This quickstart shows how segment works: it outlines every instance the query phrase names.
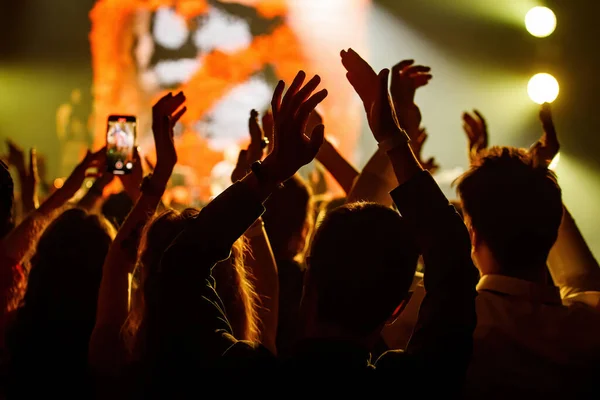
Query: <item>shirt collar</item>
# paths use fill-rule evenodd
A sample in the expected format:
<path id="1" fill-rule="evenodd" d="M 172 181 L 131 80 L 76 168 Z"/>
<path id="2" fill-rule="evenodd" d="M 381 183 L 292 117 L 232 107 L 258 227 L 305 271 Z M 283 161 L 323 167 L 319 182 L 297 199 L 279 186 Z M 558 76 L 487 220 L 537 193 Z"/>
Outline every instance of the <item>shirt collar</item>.
<path id="1" fill-rule="evenodd" d="M 502 275 L 483 275 L 476 288 L 478 292 L 483 291 L 493 292 L 523 298 L 533 302 L 546 303 L 559 305 L 562 304 L 559 290 L 557 287 L 535 283 L 525 280 Z"/>

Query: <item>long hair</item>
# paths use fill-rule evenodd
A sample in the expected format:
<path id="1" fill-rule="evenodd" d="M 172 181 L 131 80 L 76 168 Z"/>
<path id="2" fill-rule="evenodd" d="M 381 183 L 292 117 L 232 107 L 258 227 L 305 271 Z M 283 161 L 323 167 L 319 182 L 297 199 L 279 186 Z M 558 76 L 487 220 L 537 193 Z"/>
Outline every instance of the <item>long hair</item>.
<path id="1" fill-rule="evenodd" d="M 196 217 L 200 211 L 189 208 L 180 212 L 173 210 L 166 210 L 145 227 L 139 247 L 138 263 L 133 274 L 130 312 L 122 331 L 126 345 L 133 360 L 138 360 L 146 352 L 147 320 L 156 313 L 156 291 L 158 275 L 162 255 L 173 241 L 185 228 L 189 221 Z M 216 280 L 216 290 L 225 305 L 227 316 L 237 339 L 258 341 L 258 296 L 255 291 L 250 274 L 246 269 L 244 262 L 245 243 L 241 238 L 233 245 L 231 257 L 215 266 L 213 273 Z"/>
<path id="2" fill-rule="evenodd" d="M 39 238 L 32 258 L 27 287 L 16 313 L 15 323 L 9 334 L 9 345 L 12 361 L 26 369 L 28 364 L 34 364 L 40 367 L 56 361 L 48 358 L 50 354 L 63 360 L 62 364 L 86 365 L 89 338 L 95 325 L 98 292 L 101 280 L 104 260 L 116 233 L 114 227 L 101 216 L 88 214 L 85 210 L 74 208 L 64 212 L 51 222 Z"/>

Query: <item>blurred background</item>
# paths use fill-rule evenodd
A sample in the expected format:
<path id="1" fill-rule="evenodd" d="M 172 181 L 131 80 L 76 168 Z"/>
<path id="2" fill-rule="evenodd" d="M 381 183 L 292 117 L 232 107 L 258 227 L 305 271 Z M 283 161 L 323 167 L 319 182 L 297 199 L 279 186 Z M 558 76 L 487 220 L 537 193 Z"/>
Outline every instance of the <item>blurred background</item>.
<path id="1" fill-rule="evenodd" d="M 241 140 L 247 112 L 232 105 L 265 108 L 273 81 L 306 62 L 308 71 L 323 74 L 325 83 L 340 93 L 335 106 L 323 111 L 327 128 L 345 154 L 357 167 L 362 167 L 376 146 L 367 132 L 362 110 L 345 81 L 338 59 L 339 49 L 352 47 L 363 53 L 376 69 L 389 67 L 405 57 L 433 67 L 434 79 L 416 95 L 429 136 L 423 153 L 435 157 L 442 168 L 437 177 L 447 194 L 455 197 L 449 182 L 468 166 L 466 139 L 461 126 L 461 112 L 477 108 L 487 119 L 492 144 L 529 147 L 542 132 L 537 116 L 540 107 L 527 96 L 528 80 L 541 71 L 555 76 L 561 90 L 552 107 L 562 147 L 556 168 L 566 201 L 595 255 L 600 256 L 600 166 L 598 130 L 600 119 L 597 103 L 600 63 L 596 42 L 600 32 L 596 12 L 600 7 L 595 0 L 548 1 L 536 0 L 401 0 L 282 0 L 285 11 L 261 14 L 256 1 L 211 1 L 207 3 L 228 15 L 215 14 L 199 21 L 204 33 L 195 25 L 194 51 L 182 45 L 169 54 L 169 43 L 176 41 L 165 8 L 137 11 L 133 20 L 114 19 L 114 27 L 127 23 L 134 31 L 145 17 L 154 45 L 147 63 L 141 67 L 136 49 L 140 41 L 124 42 L 115 60 L 127 53 L 138 61 L 136 77 L 131 78 L 152 101 L 161 91 L 185 85 L 199 66 L 192 62 L 201 47 L 207 55 L 213 48 L 237 51 L 262 35 L 270 34 L 281 25 L 290 27 L 303 56 L 252 71 L 213 103 L 202 105 L 206 110 L 190 126 L 199 126 L 210 153 L 211 166 L 227 160 L 227 144 Z M 60 177 L 77 160 L 78 152 L 66 154 L 61 139 L 61 113 L 66 107 L 86 120 L 94 110 L 97 118 L 83 142 L 97 147 L 104 139 L 105 110 L 98 108 L 103 96 L 98 84 L 105 84 L 93 66 L 99 66 L 99 50 L 90 44 L 90 34 L 94 29 L 90 13 L 99 2 L 92 0 L 26 0 L 0 2 L 0 140 L 11 138 L 24 148 L 35 146 L 47 159 L 48 177 Z M 552 8 L 557 20 L 556 31 L 542 39 L 527 32 L 524 22 L 527 11 L 536 5 Z M 163 59 L 189 59 L 175 67 L 167 63 L 155 67 Z M 158 18 L 164 18 L 165 30 L 158 32 Z M 105 10 L 104 24 L 117 11 Z M 230 126 L 218 122 L 229 117 L 236 121 Z M 141 141 L 148 133 L 140 132 Z"/>

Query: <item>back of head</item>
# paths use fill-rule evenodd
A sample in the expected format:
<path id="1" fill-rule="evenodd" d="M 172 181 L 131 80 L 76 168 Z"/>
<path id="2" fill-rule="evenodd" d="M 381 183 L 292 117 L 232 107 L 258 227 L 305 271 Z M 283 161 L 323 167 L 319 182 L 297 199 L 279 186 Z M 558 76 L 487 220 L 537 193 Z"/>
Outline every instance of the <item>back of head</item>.
<path id="1" fill-rule="evenodd" d="M 162 296 L 169 296 L 173 298 L 181 298 L 176 292 L 191 290 L 189 286 L 202 285 L 202 282 L 181 282 L 176 286 L 159 285 L 162 274 L 161 269 L 162 256 L 173 241 L 186 227 L 189 222 L 198 215 L 199 209 L 188 208 L 181 212 L 171 209 L 165 211 L 148 224 L 142 235 L 140 246 L 139 262 L 134 273 L 134 280 L 140 285 L 132 294 L 132 307 L 125 329 L 129 346 L 135 358 L 141 357 L 148 350 L 145 348 L 148 334 L 152 335 L 157 332 L 149 332 L 160 328 L 161 322 L 156 319 L 160 304 L 157 304 L 159 289 Z M 244 249 L 243 238 L 232 247 L 232 257 L 218 264 L 212 271 L 216 281 L 216 290 L 223 303 L 235 335 L 239 339 L 256 340 L 258 333 L 257 306 L 258 299 L 244 263 Z M 190 261 L 196 255 L 190 254 Z"/>
<path id="2" fill-rule="evenodd" d="M 7 165 L 2 161 L 0 159 L 0 239 L 4 237 L 13 227 L 13 214 L 14 192 L 14 184 Z"/>
<path id="3" fill-rule="evenodd" d="M 528 153 L 522 149 L 503 147 L 493 147 L 479 156 L 473 163 L 469 171 L 459 178 L 457 187 L 467 223 L 476 235 L 477 242 L 485 243 L 498 264 L 507 275 L 519 277 L 527 268 L 538 267 L 545 264 L 549 252 L 556 240 L 563 212 L 561 193 L 555 174 L 547 168 L 536 166 Z"/>
<path id="4" fill-rule="evenodd" d="M 106 199 L 102 206 L 102 214 L 117 227 L 121 226 L 132 209 L 134 205 L 133 202 L 127 193 L 123 191 L 123 192 L 112 194 Z"/>
<path id="5" fill-rule="evenodd" d="M 405 298 L 413 279 L 419 254 L 413 238 L 401 217 L 397 212 L 387 207 L 373 203 L 353 203 L 338 208 L 328 214 L 319 226 L 313 240 L 310 252 L 309 265 L 309 277 L 305 291 L 315 291 L 317 300 L 316 313 L 316 321 L 341 328 L 355 335 L 367 335 L 382 327 Z"/>
<path id="6" fill-rule="evenodd" d="M 104 260 L 115 235 L 114 227 L 103 218 L 75 208 L 67 210 L 57 217 L 44 231 L 39 239 L 32 259 L 27 288 L 21 305 L 17 312 L 17 319 L 11 336 L 12 350 L 15 355 L 22 355 L 23 351 L 44 358 L 43 352 L 51 351 L 60 352 L 65 360 L 73 356 L 87 354 L 87 346 L 95 321 L 98 294 Z"/>
<path id="7" fill-rule="evenodd" d="M 310 188 L 299 176 L 295 175 L 283 184 L 283 187 L 274 192 L 265 203 L 266 211 L 263 216 L 265 227 L 276 259 L 292 259 L 304 251 L 304 245 L 312 226 L 312 194 Z"/>

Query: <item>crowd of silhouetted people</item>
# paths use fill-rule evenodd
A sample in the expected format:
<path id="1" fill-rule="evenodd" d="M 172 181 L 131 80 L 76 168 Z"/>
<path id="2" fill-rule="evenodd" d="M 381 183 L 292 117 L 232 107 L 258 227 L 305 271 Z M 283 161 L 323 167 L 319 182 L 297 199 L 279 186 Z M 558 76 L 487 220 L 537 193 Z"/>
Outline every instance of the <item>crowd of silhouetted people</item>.
<path id="1" fill-rule="evenodd" d="M 271 387 L 278 395 L 293 396 L 310 387 L 312 395 L 365 396 L 350 389 L 362 384 L 353 371 L 393 370 L 382 384 L 369 385 L 369 396 L 499 399 L 598 398 L 600 383 L 600 268 L 561 199 L 561 189 L 549 164 L 560 148 L 548 103 L 540 107 L 541 137 L 530 149 L 489 146 L 486 121 L 478 111 L 462 114 L 471 167 L 455 182 L 459 200 L 448 200 L 431 175 L 439 168 L 434 159 L 423 160 L 420 153 L 427 137 L 414 93 L 432 79 L 430 68 L 407 60 L 377 73 L 351 48 L 340 53 L 348 80 L 362 101 L 371 132 L 379 147 L 360 172 L 328 140 L 326 126 L 315 108 L 328 97 L 318 75 L 308 79 L 302 70 L 288 86 L 281 80 L 274 90 L 269 112 L 249 112 L 249 146 L 240 152 L 230 187 L 201 208 L 167 208 L 162 199 L 177 161 L 172 129 L 186 110 L 184 93 L 164 95 L 152 108 L 152 127 L 157 159 L 149 174 L 136 151 L 133 173 L 116 177 L 106 172 L 106 149 L 88 153 L 63 184 L 38 203 L 39 174 L 35 149 L 28 156 L 12 141 L 0 171 L 0 398 L 160 398 L 234 395 L 264 396 Z M 315 158 L 345 192 L 343 197 L 323 200 L 297 172 Z M 119 179 L 122 192 L 105 196 L 106 186 Z M 83 184 L 92 169 L 99 172 L 89 190 Z"/>

